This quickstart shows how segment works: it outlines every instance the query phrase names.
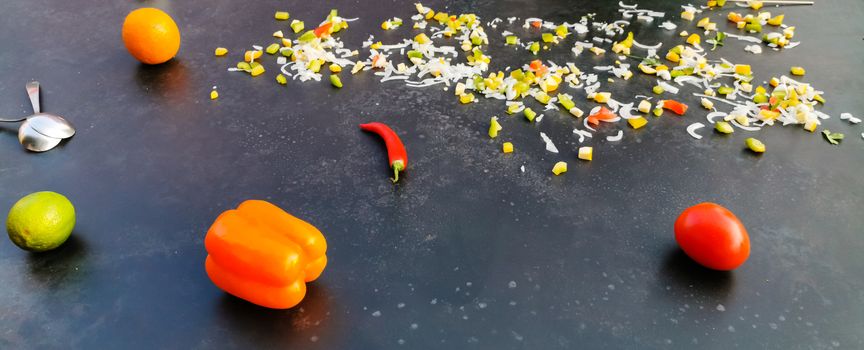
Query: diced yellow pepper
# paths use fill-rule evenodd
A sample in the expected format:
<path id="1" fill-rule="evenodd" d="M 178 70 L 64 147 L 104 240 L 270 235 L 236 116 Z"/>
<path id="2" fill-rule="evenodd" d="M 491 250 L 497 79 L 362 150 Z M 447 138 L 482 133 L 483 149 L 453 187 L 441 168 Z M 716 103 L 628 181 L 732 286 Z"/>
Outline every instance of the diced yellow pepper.
<path id="1" fill-rule="evenodd" d="M 276 11 L 274 15 L 274 18 L 277 20 L 287 20 L 289 17 L 289 13 L 286 11 Z"/>
<path id="2" fill-rule="evenodd" d="M 605 53 L 605 50 L 596 46 L 589 49 L 589 51 L 590 51 L 596 55 L 601 55 Z"/>
<path id="3" fill-rule="evenodd" d="M 693 21 L 695 17 L 695 13 L 690 11 L 683 11 L 681 14 L 681 18 L 688 21 Z"/>
<path id="4" fill-rule="evenodd" d="M 253 77 L 256 76 L 263 74 L 265 71 L 263 65 L 258 64 L 260 65 L 256 65 L 250 72 L 250 73 Z"/>
<path id="5" fill-rule="evenodd" d="M 692 45 L 694 46 L 698 46 L 701 42 L 701 37 L 697 34 L 693 33 L 695 34 L 691 34 L 686 40 L 687 43 Z"/>
<path id="6" fill-rule="evenodd" d="M 228 52 L 227 48 L 219 47 L 217 48 L 216 48 L 214 53 L 216 57 L 217 56 L 223 56 L 227 54 Z"/>
<path id="7" fill-rule="evenodd" d="M 746 138 L 745 142 L 748 148 L 752 151 L 758 153 L 763 153 L 767 150 L 766 149 L 765 145 L 760 140 L 753 138 Z"/>
<path id="8" fill-rule="evenodd" d="M 656 74 L 657 70 L 654 68 L 653 67 L 641 64 L 639 64 L 638 67 L 643 73 L 648 74 Z"/>
<path id="9" fill-rule="evenodd" d="M 799 67 L 795 66 L 791 68 L 791 74 L 798 76 L 802 76 L 805 75 L 805 70 L 803 67 Z"/>
<path id="10" fill-rule="evenodd" d="M 551 99 L 551 97 L 547 94 L 543 92 L 542 92 L 535 94 L 535 96 L 534 96 L 537 101 L 545 105 L 546 104 L 548 104 Z"/>
<path id="11" fill-rule="evenodd" d="M 249 50 L 250 51 L 246 51 L 244 55 L 244 59 L 246 62 L 250 62 L 261 57 L 263 53 L 262 52 L 262 51 L 257 50 L 253 51 Z"/>
<path id="12" fill-rule="evenodd" d="M 290 48 L 292 47 L 292 43 L 290 39 L 286 38 L 282 38 L 281 40 L 283 48 Z"/>
<path id="13" fill-rule="evenodd" d="M 667 53 L 666 58 L 668 60 L 674 63 L 678 63 L 680 60 L 680 56 L 676 53 L 671 51 Z"/>
<path id="14" fill-rule="evenodd" d="M 759 113 L 763 120 L 772 120 L 776 119 L 780 116 L 780 112 L 765 110 L 760 110 L 760 112 Z"/>
<path id="15" fill-rule="evenodd" d="M 497 117 L 492 117 L 490 121 L 490 126 L 488 132 L 489 137 L 494 139 L 498 136 L 498 132 L 502 130 L 502 127 L 498 121 Z"/>
<path id="16" fill-rule="evenodd" d="M 705 17 L 698 21 L 697 23 L 697 27 L 701 27 L 703 28 L 709 24 L 710 23 L 710 19 L 709 17 Z"/>
<path id="17" fill-rule="evenodd" d="M 748 2 L 750 6 L 753 10 L 758 10 L 762 8 L 763 6 L 763 2 L 761 1 L 752 0 Z"/>
<path id="18" fill-rule="evenodd" d="M 459 99 L 462 104 L 466 104 L 470 103 L 474 101 L 474 97 L 473 93 L 466 93 L 461 95 L 460 95 Z"/>
<path id="19" fill-rule="evenodd" d="M 811 120 L 812 121 L 807 121 L 804 126 L 804 129 L 812 133 L 813 132 L 815 131 L 817 127 L 817 123 L 815 121 Z"/>
<path id="20" fill-rule="evenodd" d="M 752 73 L 750 65 L 744 65 L 738 64 L 736 65 L 735 66 L 735 73 L 741 75 L 747 76 L 751 74 Z"/>
<path id="21" fill-rule="evenodd" d="M 665 91 L 662 86 L 658 85 L 657 85 L 652 88 L 653 93 L 658 94 L 658 95 L 663 93 Z"/>
<path id="22" fill-rule="evenodd" d="M 284 38 L 284 35 L 282 31 L 280 30 L 275 32 L 271 35 L 276 38 Z"/>
<path id="23" fill-rule="evenodd" d="M 424 33 L 419 33 L 421 34 L 417 34 L 414 38 L 414 41 L 418 43 L 419 44 L 425 44 L 430 42 L 430 40 L 428 36 Z"/>
<path id="24" fill-rule="evenodd" d="M 567 171 L 567 163 L 562 161 L 559 161 L 554 165 L 552 170 L 553 174 L 557 176 Z"/>
<path id="25" fill-rule="evenodd" d="M 213 100 L 217 99 L 219 96 L 218 92 L 216 90 L 212 90 L 210 94 L 210 99 Z"/>
<path id="26" fill-rule="evenodd" d="M 769 80 L 769 84 L 773 87 L 777 87 L 779 84 L 779 79 L 775 78 L 777 77 L 773 77 Z"/>
<path id="27" fill-rule="evenodd" d="M 607 103 L 611 97 L 611 93 L 607 92 L 599 92 L 594 95 L 594 98 L 595 102 L 600 103 Z"/>
<path id="28" fill-rule="evenodd" d="M 655 68 L 658 72 L 661 71 L 669 70 L 669 67 L 665 65 L 660 65 Z"/>
<path id="29" fill-rule="evenodd" d="M 647 120 L 643 117 L 640 116 L 640 117 L 628 119 L 628 123 L 632 128 L 637 129 L 641 128 L 647 124 Z"/>
<path id="30" fill-rule="evenodd" d="M 784 15 L 782 14 L 780 14 L 768 20 L 767 22 L 769 25 L 778 26 L 782 25 L 784 19 Z"/>
<path id="31" fill-rule="evenodd" d="M 514 147 L 512 143 L 510 142 L 505 142 L 504 144 L 503 142 L 502 149 L 503 153 L 512 153 L 514 149 Z"/>
<path id="32" fill-rule="evenodd" d="M 578 150 L 578 158 L 583 160 L 590 161 L 593 159 L 593 147 L 587 146 L 585 147 L 580 147 Z"/>

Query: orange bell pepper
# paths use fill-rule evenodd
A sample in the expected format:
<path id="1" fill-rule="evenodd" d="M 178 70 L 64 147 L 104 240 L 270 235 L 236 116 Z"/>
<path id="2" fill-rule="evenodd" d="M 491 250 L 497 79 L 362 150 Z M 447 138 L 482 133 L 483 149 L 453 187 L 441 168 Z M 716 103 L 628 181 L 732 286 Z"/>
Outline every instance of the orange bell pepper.
<path id="1" fill-rule="evenodd" d="M 247 200 L 234 209 L 223 212 L 215 221 L 206 234 L 205 247 L 208 253 L 205 263 L 207 273 L 213 283 L 227 293 L 261 306 L 276 309 L 286 309 L 297 305 L 306 295 L 306 283 L 316 280 L 323 271 L 327 263 L 325 238 L 320 231 L 310 224 L 291 215 L 269 202 L 257 200 Z"/>

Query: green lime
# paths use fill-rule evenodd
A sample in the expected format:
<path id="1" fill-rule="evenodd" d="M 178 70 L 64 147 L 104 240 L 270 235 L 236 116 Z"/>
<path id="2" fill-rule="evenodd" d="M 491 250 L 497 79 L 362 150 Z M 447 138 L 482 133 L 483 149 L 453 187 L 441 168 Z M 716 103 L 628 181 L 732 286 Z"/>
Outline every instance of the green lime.
<path id="1" fill-rule="evenodd" d="M 32 193 L 20 199 L 11 209 L 7 218 L 7 231 L 12 242 L 22 249 L 37 252 L 47 251 L 58 247 L 68 239 L 74 227 L 76 219 L 74 205 L 64 196 L 55 192 L 44 191 Z"/>

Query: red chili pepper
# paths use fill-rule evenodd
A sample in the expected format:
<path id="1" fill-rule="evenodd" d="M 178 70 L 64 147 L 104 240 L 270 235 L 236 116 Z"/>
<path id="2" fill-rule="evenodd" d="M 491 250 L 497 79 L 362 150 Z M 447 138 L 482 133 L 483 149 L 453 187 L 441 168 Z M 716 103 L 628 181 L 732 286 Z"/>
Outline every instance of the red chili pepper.
<path id="1" fill-rule="evenodd" d="M 325 34 L 329 34 L 329 31 L 332 26 L 332 22 L 327 22 L 314 30 L 314 33 L 316 37 L 320 38 Z"/>
<path id="2" fill-rule="evenodd" d="M 688 108 L 688 106 L 682 103 L 672 100 L 662 100 L 662 107 L 675 113 L 679 115 L 684 115 Z"/>
<path id="3" fill-rule="evenodd" d="M 365 131 L 369 131 L 378 134 L 384 141 L 388 152 L 389 162 L 394 171 L 394 177 L 392 180 L 394 183 L 398 181 L 400 171 L 404 171 L 407 167 L 407 153 L 402 142 L 396 133 L 389 127 L 383 123 L 373 122 L 374 123 L 360 124 L 360 128 Z"/>
<path id="4" fill-rule="evenodd" d="M 617 117 L 614 113 L 605 107 L 601 107 L 599 111 L 595 113 L 588 116 L 588 122 L 594 125 L 598 125 L 600 121 L 607 122 L 613 120 Z"/>

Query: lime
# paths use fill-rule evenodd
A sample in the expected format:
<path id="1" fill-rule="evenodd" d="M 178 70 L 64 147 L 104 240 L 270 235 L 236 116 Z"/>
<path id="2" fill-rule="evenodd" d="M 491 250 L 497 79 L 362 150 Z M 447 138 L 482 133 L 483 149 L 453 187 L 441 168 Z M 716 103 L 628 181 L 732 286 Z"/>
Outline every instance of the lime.
<path id="1" fill-rule="evenodd" d="M 69 237 L 74 227 L 76 219 L 74 205 L 64 196 L 55 192 L 44 191 L 32 193 L 20 199 L 11 209 L 7 218 L 7 231 L 12 242 L 22 249 L 37 252 L 51 250 L 63 244 Z"/>

